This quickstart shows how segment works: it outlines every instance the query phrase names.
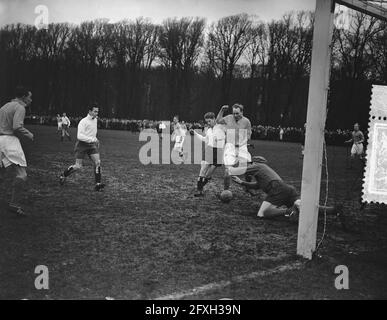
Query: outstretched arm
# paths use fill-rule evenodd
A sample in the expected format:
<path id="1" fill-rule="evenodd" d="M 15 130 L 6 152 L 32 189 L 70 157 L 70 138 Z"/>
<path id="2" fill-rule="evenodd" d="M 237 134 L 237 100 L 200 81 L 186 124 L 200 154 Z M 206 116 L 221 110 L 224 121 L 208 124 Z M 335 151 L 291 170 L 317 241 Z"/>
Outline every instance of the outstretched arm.
<path id="1" fill-rule="evenodd" d="M 225 110 L 226 110 L 230 107 L 227 105 L 223 105 L 220 110 L 217 116 L 216 121 L 219 124 L 226 124 L 226 122 L 223 116 Z"/>
<path id="2" fill-rule="evenodd" d="M 206 141 L 206 136 L 203 136 L 197 133 L 194 129 L 190 129 L 190 133 L 195 136 L 200 140 L 202 141 Z"/>

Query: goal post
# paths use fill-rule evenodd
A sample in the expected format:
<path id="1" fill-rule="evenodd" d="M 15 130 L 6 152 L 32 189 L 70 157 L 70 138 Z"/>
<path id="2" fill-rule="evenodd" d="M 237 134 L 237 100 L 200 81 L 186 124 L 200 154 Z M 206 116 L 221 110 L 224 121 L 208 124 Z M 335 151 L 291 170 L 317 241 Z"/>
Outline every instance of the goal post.
<path id="1" fill-rule="evenodd" d="M 323 149 L 323 145 L 329 85 L 331 43 L 333 30 L 334 4 L 334 0 L 316 0 L 316 9 L 315 13 L 311 67 L 311 72 L 309 84 L 307 119 L 301 190 L 301 204 L 298 231 L 298 235 L 297 254 L 311 260 L 312 255 L 316 248 L 316 242 L 321 176 Z"/>
<path id="2" fill-rule="evenodd" d="M 377 1 L 355 0 L 316 0 L 316 5 L 314 25 L 310 80 L 309 85 L 307 119 L 305 143 L 302 178 L 301 195 L 301 204 L 298 231 L 297 254 L 311 260 L 316 249 L 316 244 L 318 217 L 318 209 L 320 194 L 321 175 L 323 151 L 324 135 L 327 107 L 327 103 L 329 84 L 331 49 L 335 3 L 341 4 L 353 9 L 385 21 L 387 21 L 387 8 L 382 6 L 387 1 L 379 1 L 380 5 L 376 5 Z"/>

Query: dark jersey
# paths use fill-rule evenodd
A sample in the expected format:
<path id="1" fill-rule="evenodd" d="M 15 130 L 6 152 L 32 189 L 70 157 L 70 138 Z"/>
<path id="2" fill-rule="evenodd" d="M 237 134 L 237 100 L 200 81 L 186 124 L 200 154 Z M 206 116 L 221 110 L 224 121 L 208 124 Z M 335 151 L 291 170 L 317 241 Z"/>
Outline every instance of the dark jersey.
<path id="1" fill-rule="evenodd" d="M 257 189 L 260 189 L 266 192 L 270 186 L 271 181 L 282 181 L 281 177 L 277 174 L 274 170 L 264 163 L 255 163 L 247 168 L 246 171 L 246 175 L 253 175 L 257 182 Z"/>

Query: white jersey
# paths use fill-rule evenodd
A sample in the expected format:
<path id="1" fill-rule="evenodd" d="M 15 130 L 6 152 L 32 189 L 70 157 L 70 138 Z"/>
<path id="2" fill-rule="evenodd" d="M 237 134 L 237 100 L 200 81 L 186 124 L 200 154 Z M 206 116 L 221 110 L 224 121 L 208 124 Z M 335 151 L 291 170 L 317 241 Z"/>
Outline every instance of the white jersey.
<path id="1" fill-rule="evenodd" d="M 206 135 L 204 137 L 200 135 L 198 135 L 199 139 L 205 142 L 207 146 L 214 148 L 224 148 L 225 142 L 226 137 L 225 128 L 223 125 L 217 124 L 212 128 L 208 128 L 206 131 Z"/>
<path id="2" fill-rule="evenodd" d="M 67 116 L 63 116 L 65 117 L 62 117 L 62 125 L 67 125 L 69 127 L 71 123 L 68 117 Z"/>
<path id="3" fill-rule="evenodd" d="M 77 138 L 80 141 L 88 143 L 94 143 L 98 141 L 97 136 L 96 138 L 97 132 L 97 122 L 98 122 L 97 118 L 93 118 L 89 115 L 88 115 L 80 121 L 78 125 Z"/>
<path id="4" fill-rule="evenodd" d="M 184 150 L 183 149 L 183 146 L 186 134 L 186 130 L 187 132 L 185 125 L 180 125 L 182 124 L 178 123 L 173 125 L 174 129 L 172 136 L 172 141 L 175 141 L 174 149 L 180 151 Z"/>

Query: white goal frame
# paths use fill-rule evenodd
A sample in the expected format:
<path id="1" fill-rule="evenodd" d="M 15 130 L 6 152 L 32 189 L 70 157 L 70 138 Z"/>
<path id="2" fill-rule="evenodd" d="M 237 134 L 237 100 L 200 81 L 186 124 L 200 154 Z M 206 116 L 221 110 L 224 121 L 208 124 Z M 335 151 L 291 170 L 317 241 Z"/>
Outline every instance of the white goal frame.
<path id="1" fill-rule="evenodd" d="M 340 4 L 385 21 L 387 21 L 387 8 L 385 9 L 376 5 L 377 1 L 345 0 L 316 0 L 311 67 L 308 98 L 307 120 L 302 178 L 301 197 L 301 204 L 298 231 L 297 254 L 307 259 L 311 259 L 316 249 L 316 242 L 318 218 L 318 207 L 319 203 L 324 136 L 327 107 L 327 100 L 329 85 L 331 46 L 333 27 L 335 3 Z"/>

